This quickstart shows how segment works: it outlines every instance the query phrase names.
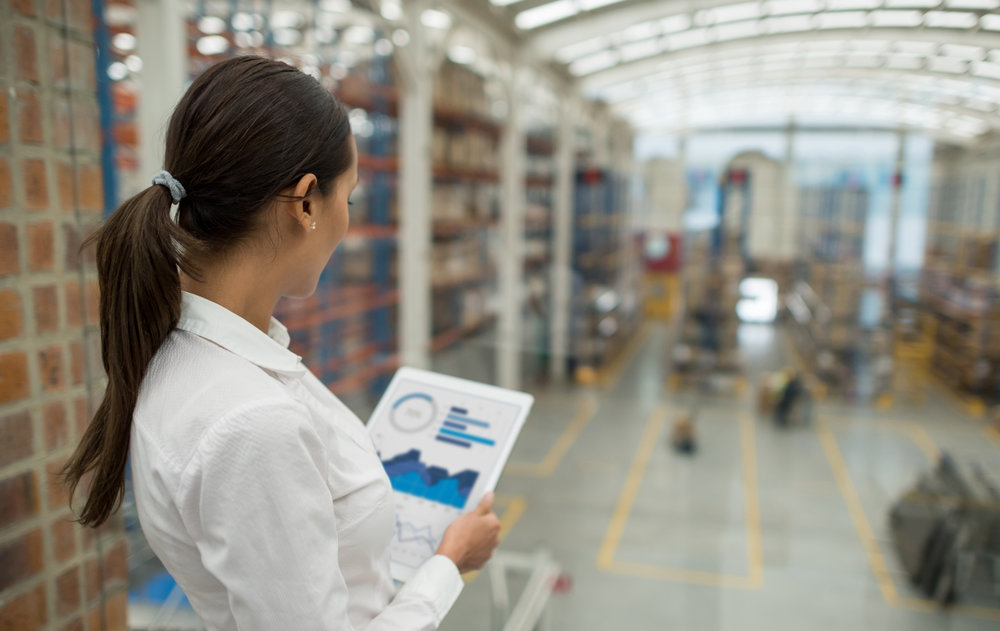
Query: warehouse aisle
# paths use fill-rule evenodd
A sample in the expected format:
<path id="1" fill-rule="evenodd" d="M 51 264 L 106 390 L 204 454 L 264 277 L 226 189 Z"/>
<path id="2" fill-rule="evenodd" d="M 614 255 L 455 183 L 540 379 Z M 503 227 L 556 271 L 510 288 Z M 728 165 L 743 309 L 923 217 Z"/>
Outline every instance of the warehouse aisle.
<path id="1" fill-rule="evenodd" d="M 768 420 L 754 418 L 753 388 L 703 397 L 697 422 L 701 450 L 693 459 L 677 455 L 668 448 L 669 427 L 677 411 L 691 407 L 690 391 L 668 391 L 670 332 L 665 325 L 652 325 L 623 370 L 606 386 L 542 391 L 498 490 L 498 512 L 509 530 L 501 548 L 518 552 L 548 547 L 573 580 L 571 592 L 553 597 L 552 620 L 554 630 L 656 629 L 715 630 L 846 629 L 966 630 L 996 628 L 1000 611 L 966 606 L 942 615 L 911 592 L 888 541 L 885 516 L 888 506 L 941 448 L 1000 470 L 1000 446 L 950 401 L 932 396 L 920 406 L 902 399 L 883 412 L 822 403 L 815 426 L 778 432 Z M 743 327 L 739 334 L 751 385 L 761 373 L 793 362 L 784 334 L 772 327 Z M 483 574 L 469 585 L 443 626 L 444 631 L 490 630 L 489 579 Z"/>

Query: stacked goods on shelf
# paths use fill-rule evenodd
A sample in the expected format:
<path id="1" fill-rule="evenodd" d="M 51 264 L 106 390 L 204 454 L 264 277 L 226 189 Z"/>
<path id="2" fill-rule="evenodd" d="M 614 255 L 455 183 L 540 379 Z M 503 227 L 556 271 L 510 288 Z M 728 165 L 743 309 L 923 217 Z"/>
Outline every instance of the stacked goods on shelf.
<path id="1" fill-rule="evenodd" d="M 498 166 L 500 126 L 490 115 L 490 102 L 486 90 L 487 80 L 468 67 L 445 60 L 435 78 L 434 107 L 434 128 L 431 147 L 434 164 L 434 184 L 432 191 L 433 244 L 431 253 L 433 294 L 432 313 L 432 350 L 441 351 L 482 330 L 495 320 L 496 269 L 493 252 L 499 215 L 499 175 Z"/>
<path id="2" fill-rule="evenodd" d="M 997 283 L 996 266 L 999 237 L 991 209 L 987 208 L 984 194 L 986 174 L 963 177 L 957 174 L 952 174 L 936 184 L 932 195 L 926 257 L 920 285 L 920 303 L 933 324 L 930 328 L 933 345 L 930 360 L 931 371 L 949 386 L 959 392 L 995 399 L 1000 393 L 1000 290 Z"/>
<path id="3" fill-rule="evenodd" d="M 625 176 L 604 169 L 584 169 L 577 172 L 574 196 L 573 269 L 573 304 L 571 320 L 571 367 L 606 368 L 620 357 L 638 329 L 640 314 L 638 295 L 639 279 L 635 269 L 638 259 L 633 243 L 626 233 L 625 214 L 627 207 L 627 181 Z"/>
<path id="4" fill-rule="evenodd" d="M 831 389 L 842 394 L 862 398 L 875 396 L 889 387 L 891 378 L 890 337 L 885 317 L 884 289 L 870 281 L 862 264 L 865 227 L 869 203 L 869 192 L 860 186 L 849 183 L 843 186 L 825 186 L 805 187 L 800 190 L 801 241 L 810 257 L 800 265 L 799 276 L 787 301 L 794 328 L 797 353 L 808 371 Z"/>
<path id="5" fill-rule="evenodd" d="M 553 158 L 554 150 L 550 129 L 546 126 L 530 131 L 526 139 L 526 153 L 524 267 L 525 304 L 524 311 L 522 376 L 527 381 L 541 379 L 547 374 L 549 350 L 550 320 L 551 316 L 549 306 L 550 265 L 552 256 L 552 195 L 554 164 Z"/>

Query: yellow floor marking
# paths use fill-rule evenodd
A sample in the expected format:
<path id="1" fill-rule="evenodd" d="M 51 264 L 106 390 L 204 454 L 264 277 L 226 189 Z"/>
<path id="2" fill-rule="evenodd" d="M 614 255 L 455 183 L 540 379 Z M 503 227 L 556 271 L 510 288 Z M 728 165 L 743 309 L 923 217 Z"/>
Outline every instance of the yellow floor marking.
<path id="1" fill-rule="evenodd" d="M 598 405 L 595 399 L 588 397 L 583 402 L 577 414 L 570 423 L 542 461 L 538 464 L 512 461 L 505 467 L 505 473 L 533 477 L 543 478 L 550 477 L 555 471 L 580 434 L 593 418 L 598 410 Z"/>
<path id="2" fill-rule="evenodd" d="M 894 404 L 894 396 L 890 393 L 887 392 L 880 395 L 876 400 L 875 408 L 881 411 L 885 411 L 892 408 Z"/>
<path id="3" fill-rule="evenodd" d="M 643 344 L 651 332 L 652 324 L 650 321 L 646 321 L 640 328 L 626 348 L 605 371 L 602 371 L 601 382 L 607 389 L 612 390 L 618 386 L 625 367 L 630 364 L 636 352 Z"/>
<path id="4" fill-rule="evenodd" d="M 650 460 L 666 421 L 668 411 L 666 406 L 658 406 L 652 413 L 634 458 L 620 498 L 598 555 L 597 566 L 601 570 L 635 577 L 737 589 L 759 589 L 763 584 L 763 558 L 757 480 L 756 451 L 752 416 L 741 417 L 741 445 L 743 456 L 743 478 L 745 487 L 749 574 L 745 576 L 658 566 L 633 562 L 615 561 L 615 555 Z"/>
<path id="5" fill-rule="evenodd" d="M 989 439 L 998 445 L 1000 445 L 1000 430 L 993 426 L 988 426 L 985 431 L 986 434 Z"/>
<path id="6" fill-rule="evenodd" d="M 932 600 L 899 595 L 891 576 L 884 558 L 834 436 L 826 420 L 818 419 L 816 427 L 833 474 L 866 552 L 872 570 L 886 604 L 892 607 L 927 613 L 938 613 L 945 612 L 992 620 L 1000 620 L 1000 609 L 963 605 L 954 605 L 944 609 Z M 910 437 L 928 458 L 939 453 L 938 447 L 920 426 L 910 423 L 896 423 L 896 429 L 905 428 Z"/>
<path id="7" fill-rule="evenodd" d="M 495 505 L 504 505 L 505 509 L 500 517 L 500 525 L 499 540 L 502 542 L 506 537 L 525 511 L 526 505 L 524 498 L 518 495 L 513 495 L 497 494 L 495 501 Z M 463 580 L 467 583 L 475 581 L 481 571 L 473 571 L 462 575 Z"/>

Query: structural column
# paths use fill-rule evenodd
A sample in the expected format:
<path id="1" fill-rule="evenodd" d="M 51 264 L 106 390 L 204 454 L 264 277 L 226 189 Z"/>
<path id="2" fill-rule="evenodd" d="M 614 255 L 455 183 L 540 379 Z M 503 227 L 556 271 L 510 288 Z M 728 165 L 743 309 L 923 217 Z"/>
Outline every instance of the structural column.
<path id="1" fill-rule="evenodd" d="M 565 380 L 569 347 L 572 291 L 571 242 L 573 227 L 573 199 L 576 104 L 571 101 L 563 104 L 557 132 L 555 166 L 555 181 L 553 217 L 553 250 L 551 304 L 550 369 L 552 378 L 557 381 Z"/>
<path id="2" fill-rule="evenodd" d="M 137 5 L 137 39 L 138 53 L 143 62 L 142 77 L 142 97 L 138 104 L 140 143 L 140 164 L 142 172 L 150 178 L 163 167 L 166 131 L 171 113 L 182 95 L 186 85 L 188 60 L 183 7 L 180 0 L 138 0 Z"/>
<path id="3" fill-rule="evenodd" d="M 430 266 L 432 236 L 431 215 L 431 188 L 433 177 L 431 158 L 431 142 L 433 123 L 433 89 L 434 57 L 426 31 L 419 22 L 420 5 L 411 9 L 409 46 L 398 55 L 402 78 L 402 87 L 399 121 L 400 136 L 399 227 L 399 271 L 400 293 L 399 344 L 401 365 L 422 368 L 430 367 L 431 309 L 431 289 Z"/>
<path id="4" fill-rule="evenodd" d="M 888 258 L 886 270 L 886 275 L 889 280 L 890 299 L 895 296 L 895 283 L 898 234 L 902 202 L 902 190 L 904 177 L 906 133 L 901 127 L 897 135 L 898 146 L 891 186 L 890 222 L 888 250 Z"/>
<path id="5" fill-rule="evenodd" d="M 525 148 L 526 138 L 520 109 L 523 95 L 523 69 L 514 64 L 509 79 L 508 92 L 509 114 L 502 141 L 502 168 L 501 172 L 502 204 L 501 214 L 502 246 L 498 259 L 498 268 L 500 296 L 499 310 L 497 368 L 498 382 L 501 387 L 516 389 L 520 387 L 521 355 L 523 336 L 524 268 L 525 193 Z"/>

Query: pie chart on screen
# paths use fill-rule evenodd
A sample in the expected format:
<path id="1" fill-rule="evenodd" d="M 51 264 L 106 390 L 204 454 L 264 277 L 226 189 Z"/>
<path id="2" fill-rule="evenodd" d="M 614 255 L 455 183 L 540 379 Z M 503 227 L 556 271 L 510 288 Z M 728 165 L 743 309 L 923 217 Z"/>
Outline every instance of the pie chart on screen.
<path id="1" fill-rule="evenodd" d="M 433 423 L 437 413 L 437 408 L 433 397 L 427 394 L 416 392 L 401 397 L 393 403 L 390 418 L 392 425 L 403 432 L 410 433 L 418 432 L 426 428 Z"/>

